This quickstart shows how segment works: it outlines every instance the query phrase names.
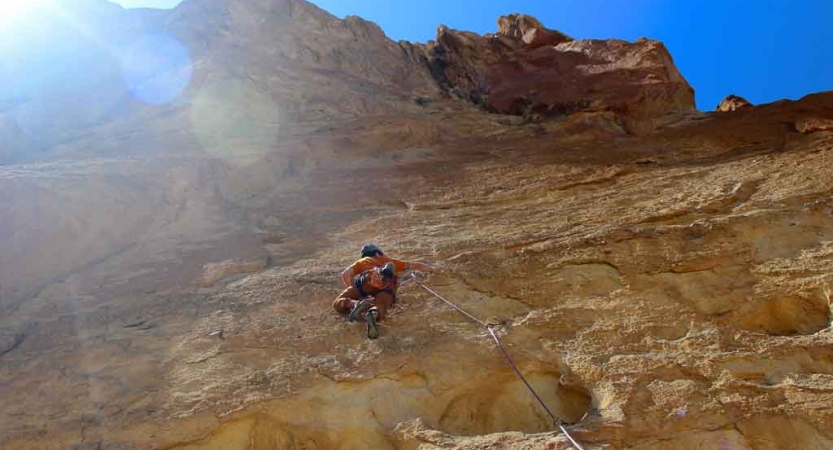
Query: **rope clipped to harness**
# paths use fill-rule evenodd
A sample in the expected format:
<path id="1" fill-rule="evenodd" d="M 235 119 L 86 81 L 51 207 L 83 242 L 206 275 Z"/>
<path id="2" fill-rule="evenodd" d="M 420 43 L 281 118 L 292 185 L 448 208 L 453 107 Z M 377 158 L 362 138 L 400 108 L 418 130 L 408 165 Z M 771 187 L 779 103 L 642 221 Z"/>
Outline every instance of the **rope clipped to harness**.
<path id="1" fill-rule="evenodd" d="M 562 423 L 554 414 L 539 395 L 529 383 L 525 377 L 521 372 L 513 359 L 501 342 L 499 337 L 494 328 L 496 324 L 484 322 L 447 299 L 433 290 L 425 284 L 417 277 L 416 273 L 412 273 L 411 280 L 431 294 L 474 322 L 487 329 L 491 336 L 511 367 L 538 402 L 554 423 L 573 445 L 579 450 L 585 450 L 572 436 Z"/>

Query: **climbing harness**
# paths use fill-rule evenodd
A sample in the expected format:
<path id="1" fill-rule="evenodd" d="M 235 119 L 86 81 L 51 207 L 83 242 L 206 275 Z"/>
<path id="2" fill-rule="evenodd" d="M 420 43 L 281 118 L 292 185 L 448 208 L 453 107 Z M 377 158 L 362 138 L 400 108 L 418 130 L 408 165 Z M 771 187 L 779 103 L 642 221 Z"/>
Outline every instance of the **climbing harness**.
<path id="1" fill-rule="evenodd" d="M 371 290 L 365 289 L 365 287 L 374 272 L 378 274 L 382 269 L 377 267 L 363 272 L 354 278 L 352 286 L 358 293 L 361 298 L 372 297 L 376 295 L 380 292 L 389 292 L 394 298 L 395 303 L 395 289 L 398 285 L 398 277 L 394 274 L 390 281 L 381 289 L 375 287 L 371 284 Z"/>
<path id="2" fill-rule="evenodd" d="M 353 287 L 358 293 L 361 298 L 371 297 L 364 289 L 363 286 L 365 282 L 368 272 L 363 272 L 353 280 Z"/>
<path id="3" fill-rule="evenodd" d="M 579 450 L 585 450 L 572 436 L 564 426 L 561 420 L 556 417 L 520 371 L 513 359 L 503 345 L 494 329 L 496 324 L 484 322 L 461 308 L 430 288 L 419 279 L 416 274 L 412 272 L 410 281 L 415 283 L 430 293 L 434 296 L 465 316 L 485 328 L 486 328 L 511 367 L 549 416 L 553 422 L 574 446 Z"/>

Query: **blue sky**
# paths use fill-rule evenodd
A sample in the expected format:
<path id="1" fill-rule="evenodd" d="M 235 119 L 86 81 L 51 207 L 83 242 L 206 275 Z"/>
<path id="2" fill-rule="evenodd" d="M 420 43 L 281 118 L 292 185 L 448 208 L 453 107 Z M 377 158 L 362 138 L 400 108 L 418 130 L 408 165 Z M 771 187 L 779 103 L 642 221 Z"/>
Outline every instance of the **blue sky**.
<path id="1" fill-rule="evenodd" d="M 833 63 L 828 46 L 833 40 L 833 1 L 821 0 L 457 0 L 428 0 L 405 2 L 389 0 L 312 0 L 315 4 L 337 16 L 358 15 L 379 24 L 392 39 L 424 42 L 434 37 L 437 25 L 445 24 L 453 28 L 483 33 L 496 31 L 496 17 L 513 12 L 521 12 L 535 16 L 550 28 L 557 29 L 576 38 L 617 38 L 631 41 L 643 36 L 665 42 L 679 69 L 695 89 L 698 107 L 710 111 L 727 94 L 741 95 L 756 104 L 787 98 L 796 99 L 813 92 L 833 89 Z M 121 0 L 122 4 L 169 6 L 178 0 Z"/>

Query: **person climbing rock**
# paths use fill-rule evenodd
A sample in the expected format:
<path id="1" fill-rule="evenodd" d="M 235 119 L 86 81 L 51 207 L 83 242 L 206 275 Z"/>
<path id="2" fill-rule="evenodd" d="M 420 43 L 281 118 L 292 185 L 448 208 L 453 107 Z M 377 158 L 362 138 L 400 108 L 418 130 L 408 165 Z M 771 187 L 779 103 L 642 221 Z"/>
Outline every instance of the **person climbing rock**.
<path id="1" fill-rule="evenodd" d="M 424 263 L 403 261 L 386 256 L 380 248 L 372 244 L 363 246 L 361 250 L 361 258 L 344 270 L 341 277 L 347 288 L 336 298 L 333 307 L 339 314 L 346 315 L 349 321 L 354 321 L 361 316 L 365 319 L 368 339 L 375 339 L 379 336 L 378 322 L 383 320 L 389 309 L 396 303 L 396 292 L 398 285 L 398 273 L 408 270 L 430 271 L 431 267 Z"/>

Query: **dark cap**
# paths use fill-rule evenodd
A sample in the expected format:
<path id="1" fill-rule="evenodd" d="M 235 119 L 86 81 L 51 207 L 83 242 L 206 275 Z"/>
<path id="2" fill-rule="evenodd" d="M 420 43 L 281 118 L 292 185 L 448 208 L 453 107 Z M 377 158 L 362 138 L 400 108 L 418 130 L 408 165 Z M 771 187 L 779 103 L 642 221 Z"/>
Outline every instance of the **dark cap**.
<path id="1" fill-rule="evenodd" d="M 375 253 L 384 254 L 381 248 L 373 244 L 364 245 L 361 249 L 361 256 L 362 258 L 371 256 L 375 256 Z"/>

